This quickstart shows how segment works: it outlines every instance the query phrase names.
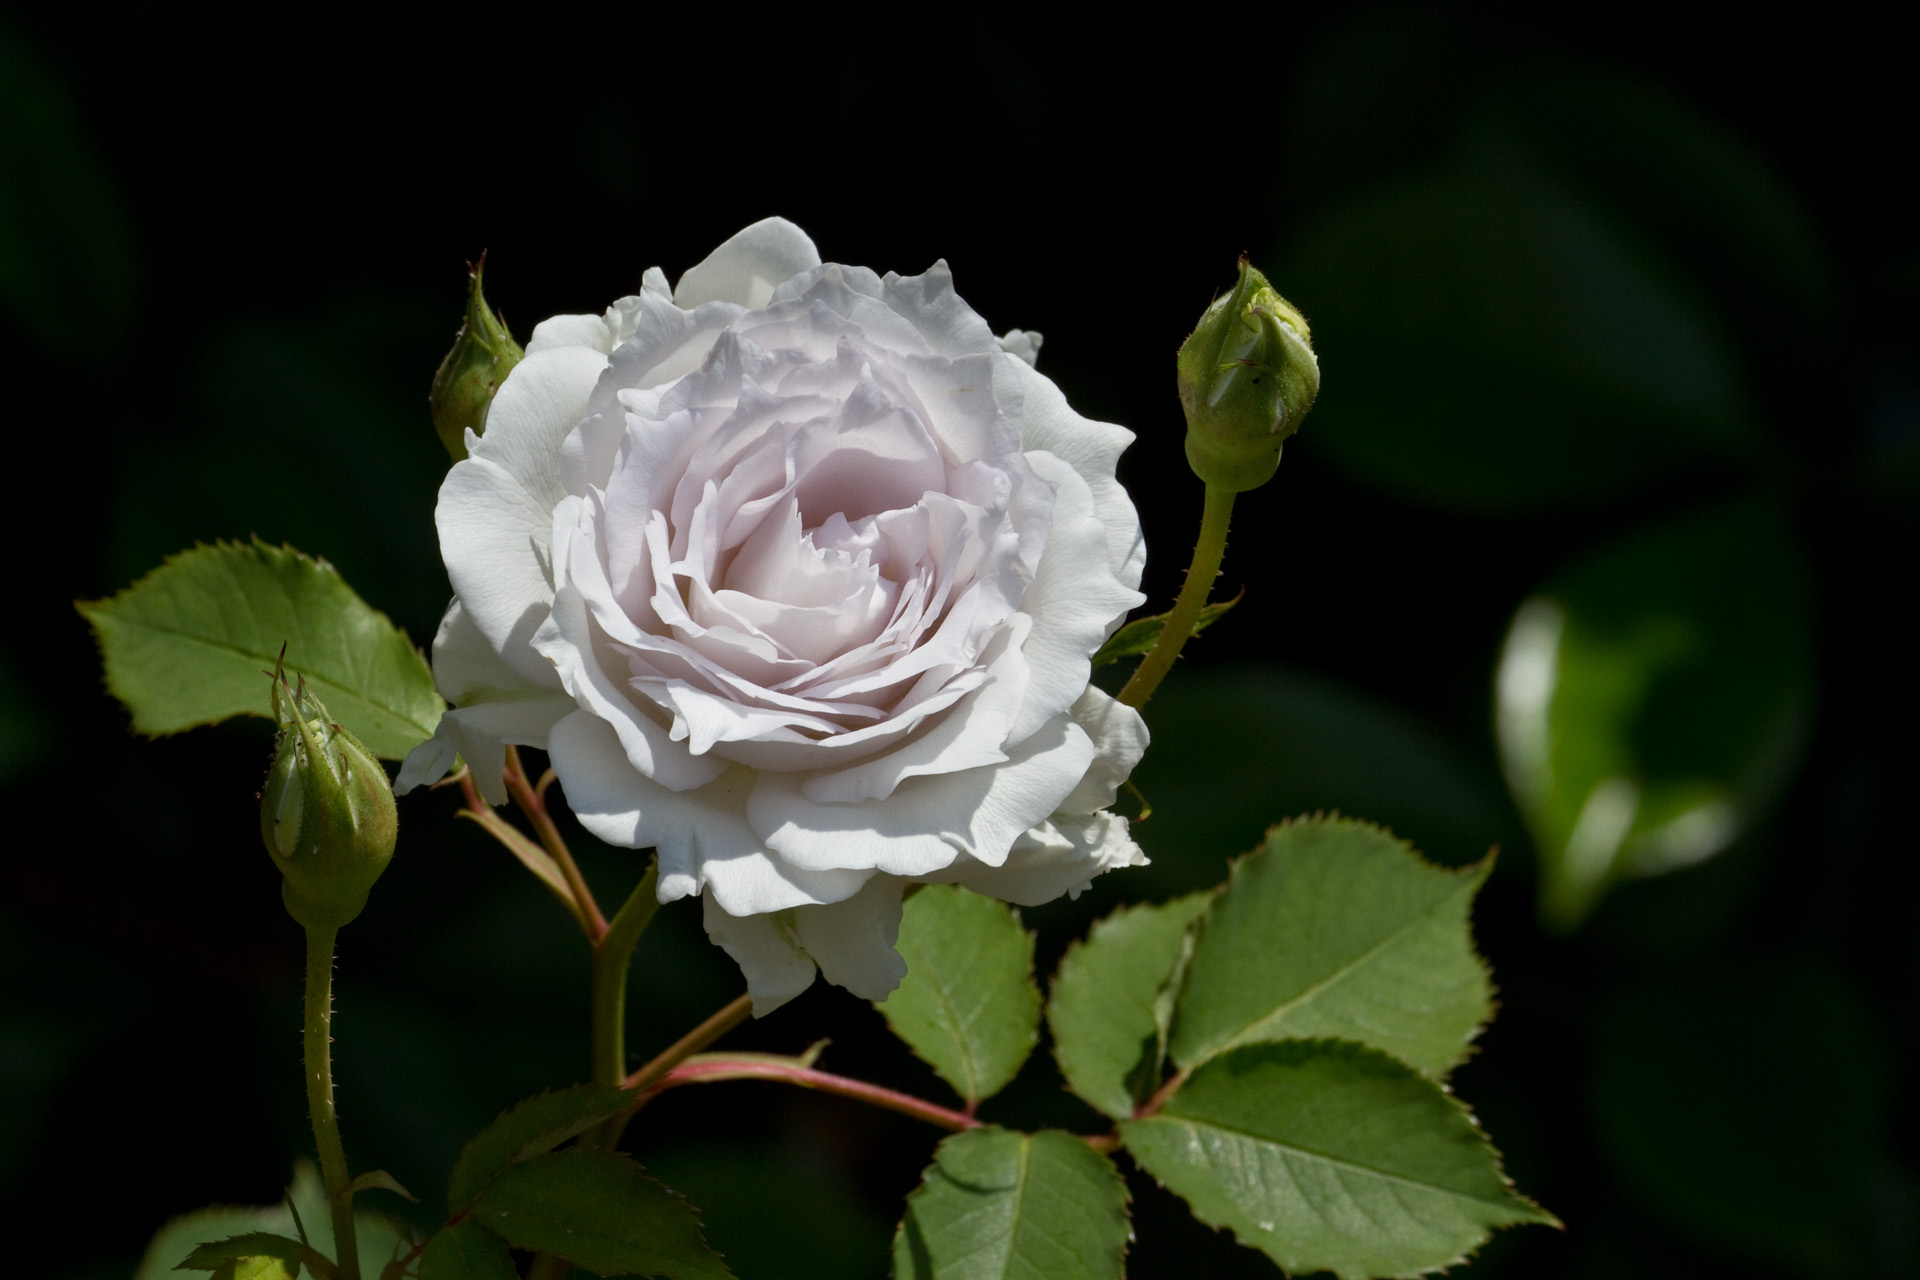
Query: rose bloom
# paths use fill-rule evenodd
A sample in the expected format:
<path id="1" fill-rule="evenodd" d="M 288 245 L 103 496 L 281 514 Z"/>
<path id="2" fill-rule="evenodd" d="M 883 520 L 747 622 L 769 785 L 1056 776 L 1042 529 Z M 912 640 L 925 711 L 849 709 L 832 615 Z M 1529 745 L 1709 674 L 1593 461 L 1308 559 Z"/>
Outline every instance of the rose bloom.
<path id="1" fill-rule="evenodd" d="M 1090 657 L 1134 605 L 1145 555 L 1136 512 L 1113 472 L 1131 432 L 1080 417 L 1033 364 L 1038 334 L 995 335 L 955 292 L 945 262 L 914 278 L 822 262 L 811 240 L 791 222 L 768 218 L 735 235 L 670 288 L 658 267 L 604 313 L 543 321 L 441 488 L 435 519 L 455 596 L 433 645 L 436 682 L 454 707 L 402 768 L 401 789 L 442 776 L 459 753 L 490 801 L 503 803 L 504 743 L 547 749 L 572 809 L 590 832 L 616 846 L 657 848 L 661 901 L 701 895 L 707 933 L 743 967 L 758 1014 L 795 996 L 820 972 L 864 998 L 884 999 L 906 972 L 894 945 L 908 884 L 953 883 L 1029 906 L 1081 890 L 1102 870 L 1145 862 L 1111 803 L 1148 743 L 1141 717 L 1089 683 Z"/>

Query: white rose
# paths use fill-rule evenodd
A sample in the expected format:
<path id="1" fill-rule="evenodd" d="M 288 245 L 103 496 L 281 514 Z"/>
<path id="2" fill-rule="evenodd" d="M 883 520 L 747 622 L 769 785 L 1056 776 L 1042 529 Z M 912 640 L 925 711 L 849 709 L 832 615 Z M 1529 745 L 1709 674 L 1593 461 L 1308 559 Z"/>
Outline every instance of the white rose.
<path id="1" fill-rule="evenodd" d="M 797 226 L 772 218 L 744 229 L 669 288 L 657 267 L 602 316 L 560 316 L 542 322 L 441 491 L 435 519 L 455 596 L 433 646 L 436 681 L 455 707 L 402 768 L 402 789 L 441 776 L 459 752 L 496 804 L 505 742 L 545 748 L 581 823 L 613 845 L 658 848 L 660 900 L 702 894 L 708 934 L 743 966 L 758 1014 L 805 990 L 816 970 L 866 999 L 884 998 L 906 970 L 894 947 L 907 883 L 952 882 L 1027 905 L 1079 890 L 1104 869 L 1145 861 L 1110 805 L 1148 742 L 1141 717 L 1089 684 L 1090 656 L 1135 604 L 1144 555 L 1137 516 L 1113 470 L 1132 433 L 1079 417 L 1030 362 L 1040 338 L 1016 331 L 999 340 L 954 291 L 945 263 L 909 278 L 827 263 Z"/>

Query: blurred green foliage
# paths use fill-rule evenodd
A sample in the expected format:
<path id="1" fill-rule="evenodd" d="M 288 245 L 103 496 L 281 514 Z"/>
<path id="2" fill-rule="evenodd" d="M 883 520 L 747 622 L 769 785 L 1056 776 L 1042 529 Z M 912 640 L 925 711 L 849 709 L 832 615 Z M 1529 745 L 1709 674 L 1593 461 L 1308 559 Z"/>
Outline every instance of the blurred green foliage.
<path id="1" fill-rule="evenodd" d="M 195 540 L 258 536 L 326 555 L 365 599 L 424 640 L 448 599 L 431 520 L 444 455 L 426 419 L 426 384 L 457 323 L 464 260 L 491 247 L 489 285 L 518 330 L 550 312 L 597 310 L 657 261 L 672 275 L 752 217 L 784 212 L 837 257 L 911 271 L 944 254 L 989 322 L 1047 332 L 1042 365 L 1081 410 L 1142 432 L 1122 469 L 1148 526 L 1152 609 L 1171 598 L 1199 502 L 1180 456 L 1171 354 L 1235 251 L 1245 248 L 1311 320 L 1326 386 L 1276 481 L 1241 508 L 1226 575 L 1248 598 L 1197 642 L 1150 707 L 1155 744 L 1135 778 L 1154 811 L 1136 830 L 1155 864 L 1023 915 L 1048 972 L 1068 939 L 1122 902 L 1206 888 L 1278 818 L 1330 809 L 1380 822 L 1450 866 L 1503 850 L 1476 917 L 1500 984 L 1500 1022 L 1456 1075 L 1523 1185 L 1569 1229 L 1501 1235 L 1467 1271 L 1477 1277 L 1898 1277 L 1920 1268 L 1920 1136 L 1911 1099 L 1920 960 L 1911 925 L 1916 703 L 1904 609 L 1920 539 L 1920 245 L 1898 199 L 1905 46 L 1886 32 L 1775 12 L 1689 30 L 1678 14 L 1372 7 L 1291 22 L 1272 109 L 1286 141 L 1228 207 L 1190 200 L 1166 129 L 1217 89 L 1218 36 L 1060 37 L 965 17 L 930 48 L 911 111 L 883 66 L 899 34 L 849 23 L 815 131 L 860 139 L 859 158 L 788 160 L 758 101 L 673 108 L 589 74 L 577 33 L 526 29 L 490 76 L 507 88 L 483 195 L 447 198 L 444 131 L 464 82 L 422 50 L 295 5 L 248 16 L 8 9 L 0 15 L 0 320 L 19 534 L 0 649 L 0 781 L 17 833 L 0 885 L 0 1189 L 21 1221 L 57 1221 L 108 1150 L 130 1161 L 111 1216 L 78 1236 L 23 1238 L 13 1268 L 70 1280 L 131 1273 L 154 1226 L 202 1203 L 270 1204 L 308 1141 L 297 1090 L 299 939 L 284 919 L 251 807 L 270 742 L 245 723 L 153 744 L 129 739 L 71 599 L 104 597 Z M 337 1073 L 350 1156 L 429 1196 L 472 1134 L 512 1101 L 586 1074 L 586 956 L 544 891 L 433 792 L 405 802 L 399 856 L 342 951 Z M 704 1208 L 714 1243 L 743 1277 L 880 1274 L 899 1207 L 925 1168 L 931 1130 L 841 1101 L 741 1084 L 720 1113 L 662 1099 L 630 1138 L 641 1161 Z M 1738 813 L 1725 849 L 1659 875 L 1618 875 L 1548 933 L 1537 908 L 1598 781 L 1622 776 L 1642 795 L 1615 870 L 1654 871 L 1627 844 L 1708 791 Z M 1495 708 L 1502 647 L 1533 600 L 1565 609 L 1555 799 L 1503 787 Z M 636 1057 L 649 1056 L 739 990 L 684 903 L 663 909 L 640 949 L 629 1011 Z M 941 1087 L 859 1001 L 819 988 L 729 1042 L 788 1053 L 826 1034 L 843 1069 L 932 1096 Z M 1137 1175 L 1132 1275 L 1275 1275 Z M 1096 1122 L 1038 1053 L 995 1103 L 1005 1123 L 1087 1129 Z M 624 897 L 639 863 L 569 830 L 603 899 Z M 680 58 L 713 37 L 651 16 L 631 26 L 635 47 Z M 928 137 L 960 142 L 926 196 Z M 1126 305 L 1088 307 L 1090 263 Z"/>

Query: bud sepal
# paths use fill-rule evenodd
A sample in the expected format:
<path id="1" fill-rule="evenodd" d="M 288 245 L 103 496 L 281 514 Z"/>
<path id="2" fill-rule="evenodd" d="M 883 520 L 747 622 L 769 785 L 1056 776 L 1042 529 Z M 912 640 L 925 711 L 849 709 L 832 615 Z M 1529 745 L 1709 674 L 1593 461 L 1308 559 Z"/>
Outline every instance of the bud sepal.
<path id="1" fill-rule="evenodd" d="M 1277 470 L 1283 442 L 1296 431 L 1318 393 L 1320 377 L 1306 319 L 1243 256 L 1234 290 L 1211 305 L 1178 354 L 1178 387 L 1188 426 L 1185 449 L 1192 469 L 1205 482 L 1237 493 L 1264 485 Z"/>
<path id="2" fill-rule="evenodd" d="M 261 830 L 268 852 L 283 875 L 283 897 L 290 914 L 307 929 L 335 930 L 357 917 L 391 857 L 397 838 L 397 808 L 383 765 L 351 734 L 335 722 L 302 679 L 297 690 L 288 686 L 283 670 L 275 669 L 271 702 L 278 729 L 273 759 L 261 797 Z"/>
<path id="3" fill-rule="evenodd" d="M 470 266 L 468 301 L 464 322 L 433 380 L 428 401 L 437 434 L 455 462 L 466 459 L 465 433 L 469 429 L 483 435 L 491 400 L 501 384 L 524 356 L 524 349 L 515 341 L 502 316 L 487 305 L 481 285 L 486 261 L 483 253 L 478 264 Z"/>

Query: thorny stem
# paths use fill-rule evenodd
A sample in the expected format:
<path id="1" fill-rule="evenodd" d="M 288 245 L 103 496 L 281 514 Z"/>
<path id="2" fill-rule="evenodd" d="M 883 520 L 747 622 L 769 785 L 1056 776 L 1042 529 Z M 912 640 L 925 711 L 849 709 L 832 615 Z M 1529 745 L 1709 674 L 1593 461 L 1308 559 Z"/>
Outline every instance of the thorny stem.
<path id="1" fill-rule="evenodd" d="M 305 1070 L 309 1109 L 331 1214 L 339 1280 L 361 1280 L 353 1215 L 351 1183 L 334 1105 L 330 1058 L 331 986 L 336 930 L 308 928 L 307 933 L 307 956 L 304 1009 Z"/>
<path id="2" fill-rule="evenodd" d="M 1224 554 L 1235 491 L 1209 483 L 1206 487 L 1200 534 L 1180 593 L 1155 646 L 1149 651 L 1117 697 L 1120 702 L 1136 709 L 1143 707 L 1170 669 L 1193 630 L 1219 572 Z"/>
<path id="3" fill-rule="evenodd" d="M 743 1079 L 770 1080 L 856 1099 L 958 1132 L 977 1127 L 984 1123 L 970 1115 L 880 1086 L 777 1059 L 758 1056 L 733 1058 L 725 1055 L 703 1055 L 674 1067 L 636 1099 L 636 1108 L 664 1091 L 680 1086 Z"/>

